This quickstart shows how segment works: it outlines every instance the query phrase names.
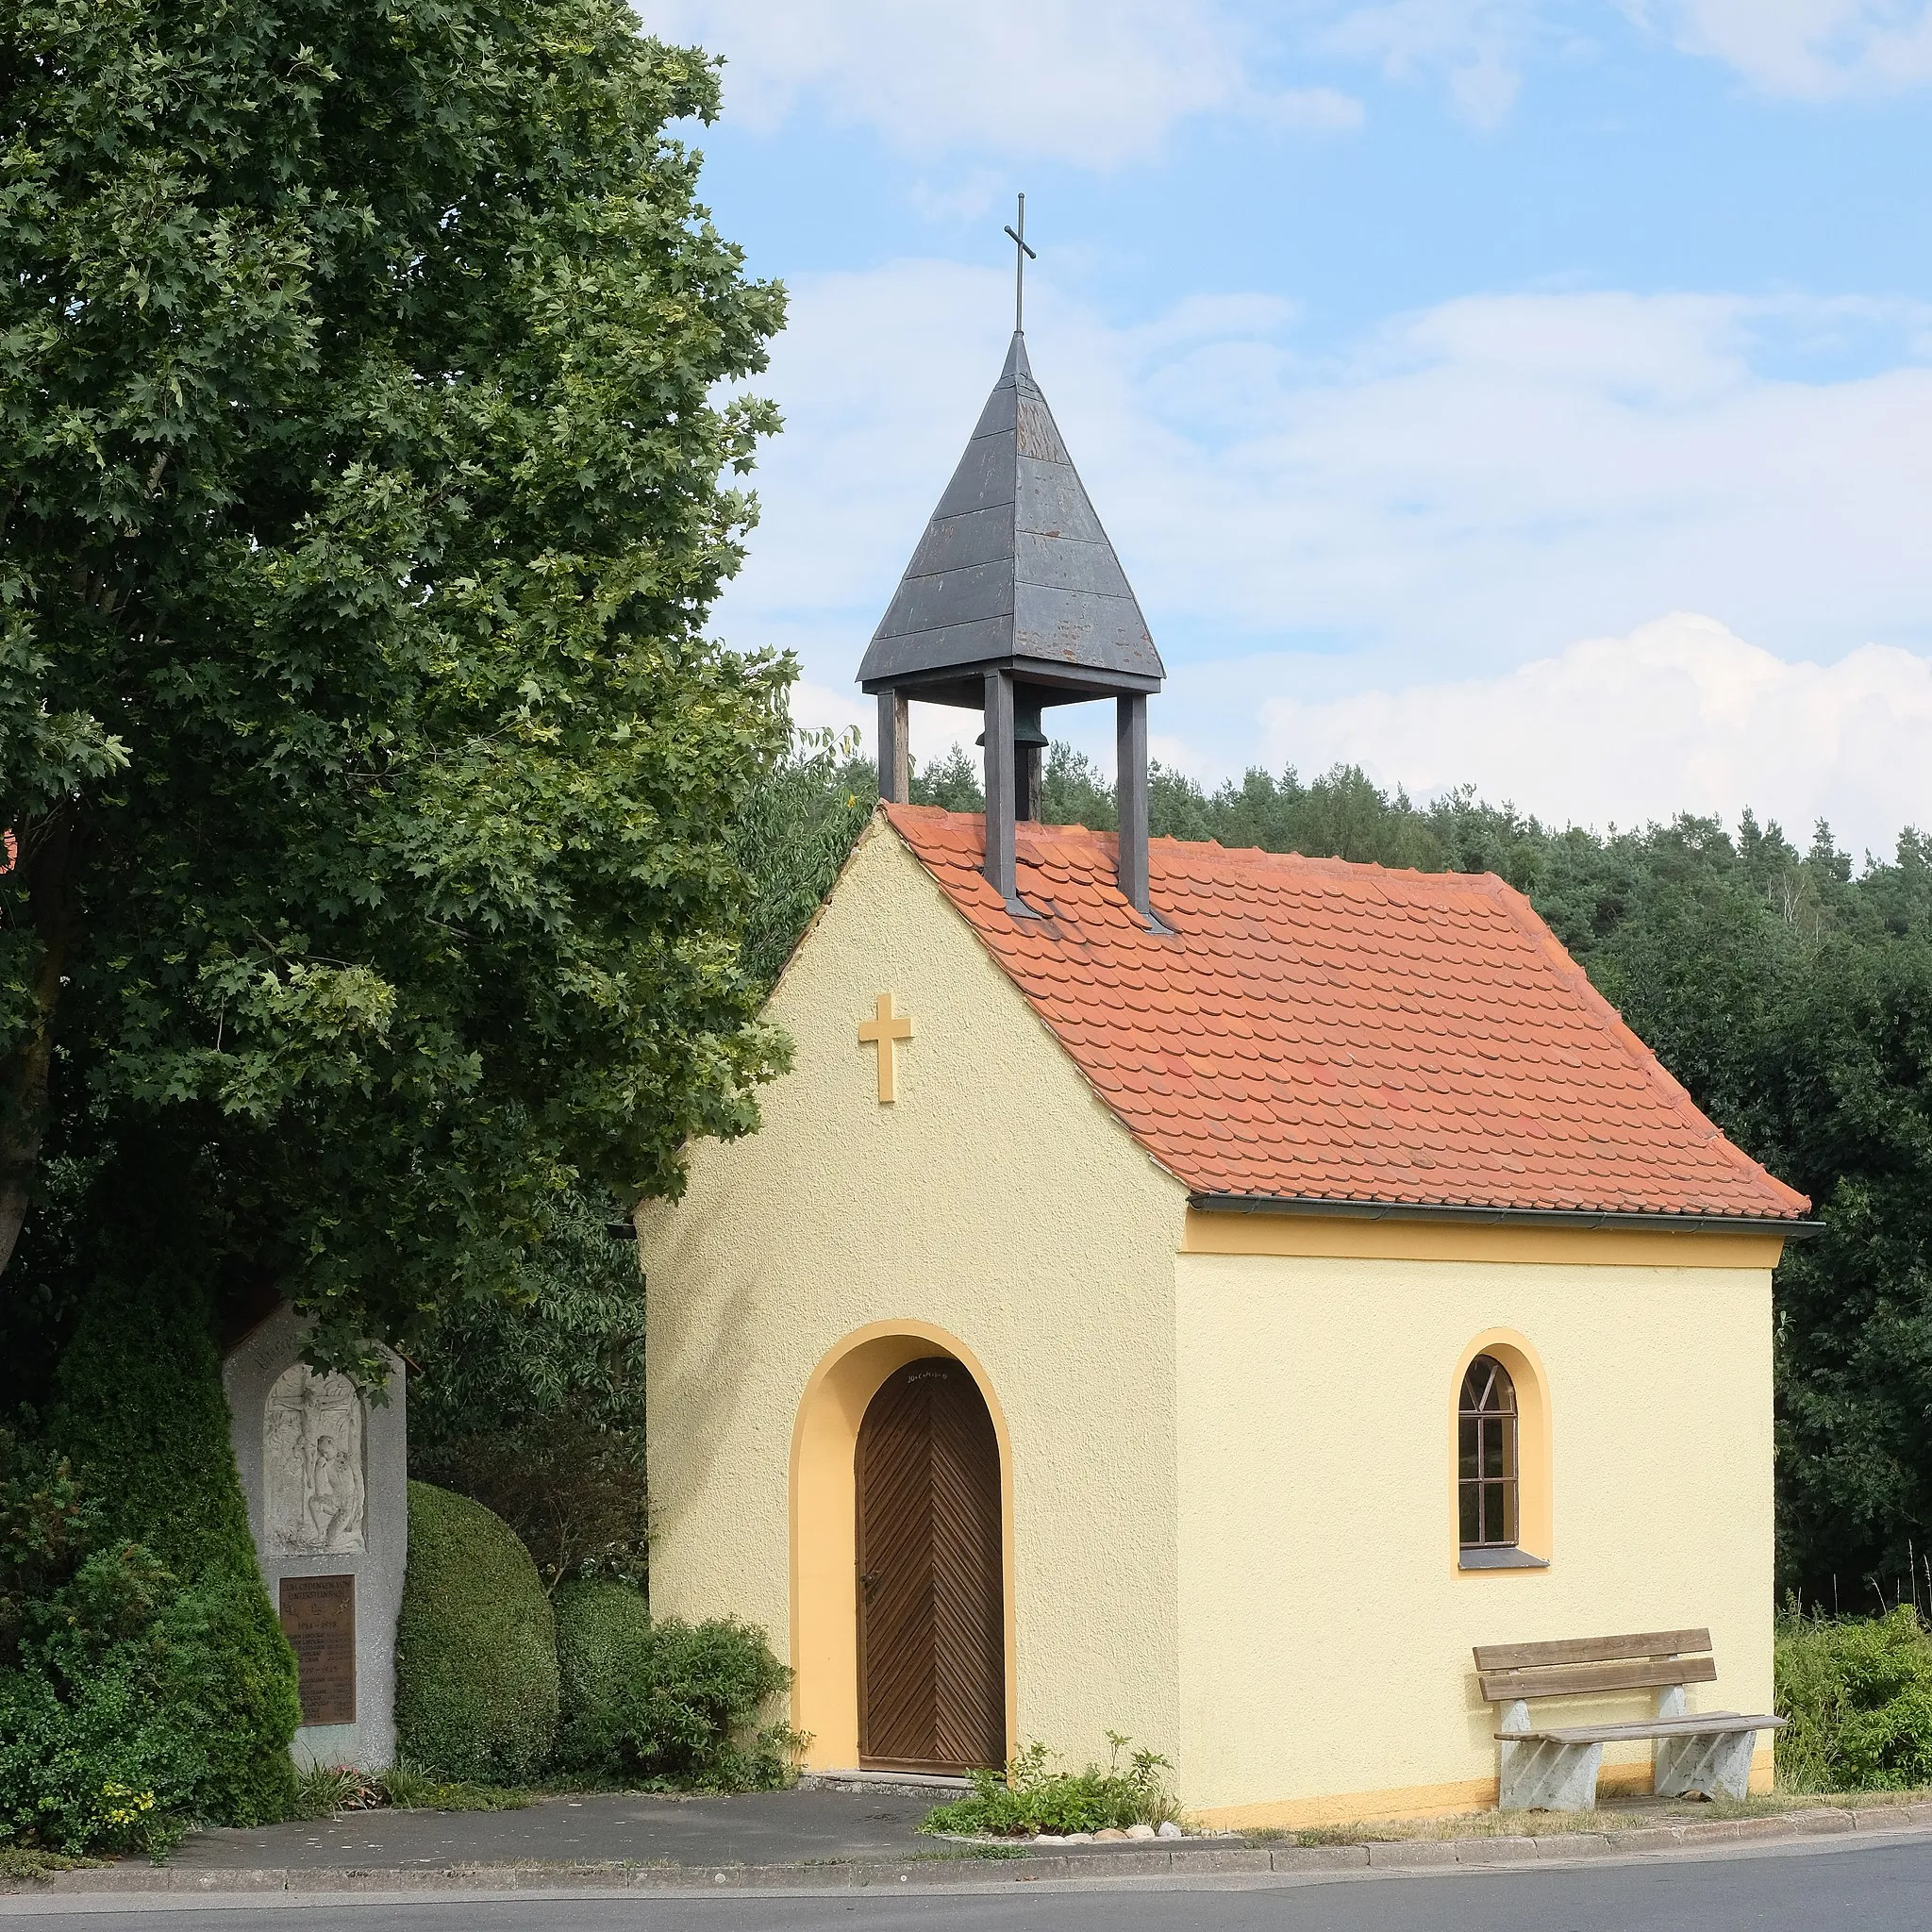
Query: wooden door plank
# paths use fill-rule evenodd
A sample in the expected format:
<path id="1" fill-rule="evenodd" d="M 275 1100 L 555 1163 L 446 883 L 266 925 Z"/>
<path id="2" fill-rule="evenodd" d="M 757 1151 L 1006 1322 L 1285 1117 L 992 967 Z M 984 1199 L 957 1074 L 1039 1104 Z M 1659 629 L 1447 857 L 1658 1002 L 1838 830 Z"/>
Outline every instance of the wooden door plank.
<path id="1" fill-rule="evenodd" d="M 859 1637 L 860 1754 L 863 1762 L 937 1770 L 1002 1765 L 1006 1758 L 1004 1560 L 998 1441 L 984 1401 L 967 1371 L 950 1358 L 927 1357 L 908 1365 L 881 1385 L 861 1422 L 858 1459 L 858 1550 L 861 1578 Z"/>
<path id="2" fill-rule="evenodd" d="M 1004 1605 L 998 1443 L 978 1389 L 962 1369 L 955 1378 L 934 1387 L 932 1410 L 937 1723 L 940 1754 L 955 1763 L 992 1768 L 1005 1763 Z"/>

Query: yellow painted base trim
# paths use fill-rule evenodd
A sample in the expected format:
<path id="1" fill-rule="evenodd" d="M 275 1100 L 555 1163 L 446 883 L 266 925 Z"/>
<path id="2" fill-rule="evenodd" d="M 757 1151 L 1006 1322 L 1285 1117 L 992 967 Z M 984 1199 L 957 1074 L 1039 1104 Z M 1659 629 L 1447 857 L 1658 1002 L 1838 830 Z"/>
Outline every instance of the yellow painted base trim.
<path id="1" fill-rule="evenodd" d="M 1224 1211 L 1208 1212 L 1188 1209 L 1181 1252 L 1198 1254 L 1382 1259 L 1773 1270 L 1781 1257 L 1785 1238 L 1773 1234 L 1565 1228 Z"/>
<path id="2" fill-rule="evenodd" d="M 1494 1807 L 1500 1782 L 1493 1776 L 1435 1785 L 1359 1791 L 1311 1798 L 1198 1808 L 1189 1815 L 1209 1829 L 1299 1828 L 1320 1825 L 1345 1825 L 1376 1821 L 1445 1816 Z"/>
<path id="3" fill-rule="evenodd" d="M 1350 1792 L 1317 1797 L 1198 1808 L 1189 1814 L 1202 1825 L 1215 1830 L 1291 1829 L 1445 1817 L 1495 1808 L 1500 1781 L 1493 1776 L 1441 1784 Z M 1653 1769 L 1647 1760 L 1604 1764 L 1599 1776 L 1599 1791 L 1623 1796 L 1642 1795 L 1650 1790 Z M 1769 1792 L 1774 1785 L 1774 1750 L 1762 1746 L 1754 1756 L 1748 1788 L 1755 1795 Z"/>

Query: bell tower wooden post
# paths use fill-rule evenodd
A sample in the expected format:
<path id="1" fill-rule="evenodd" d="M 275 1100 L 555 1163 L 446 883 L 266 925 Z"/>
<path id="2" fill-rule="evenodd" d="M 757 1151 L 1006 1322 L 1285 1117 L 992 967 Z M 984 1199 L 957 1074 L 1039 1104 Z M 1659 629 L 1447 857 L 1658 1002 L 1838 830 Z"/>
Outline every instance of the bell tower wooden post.
<path id="1" fill-rule="evenodd" d="M 985 875 L 1009 906 L 1016 898 L 1016 787 L 1013 677 L 1009 670 L 996 669 L 984 674 L 984 787 L 986 802 Z"/>
<path id="2" fill-rule="evenodd" d="M 1117 700 L 1117 761 L 1118 882 L 1123 894 L 1145 919 L 1149 914 L 1147 699 L 1143 692 L 1123 693 Z"/>
<path id="3" fill-rule="evenodd" d="M 908 697 L 903 691 L 890 690 L 879 692 L 877 700 L 877 765 L 879 796 L 887 802 L 909 803 Z"/>

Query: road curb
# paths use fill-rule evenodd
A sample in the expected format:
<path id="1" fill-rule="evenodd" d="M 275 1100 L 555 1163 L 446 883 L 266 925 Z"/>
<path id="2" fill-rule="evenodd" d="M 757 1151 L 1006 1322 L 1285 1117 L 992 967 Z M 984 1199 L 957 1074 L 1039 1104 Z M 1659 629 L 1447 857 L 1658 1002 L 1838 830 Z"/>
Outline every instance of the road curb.
<path id="1" fill-rule="evenodd" d="M 1932 1804 L 1876 1808 L 1825 1807 L 1774 1816 L 1641 1826 L 1621 1832 L 1497 1836 L 1324 1845 L 1208 1845 L 1196 1842 L 1161 1850 L 1144 1843 L 1001 1857 L 939 1854 L 902 1859 L 829 1859 L 767 1865 L 533 1862 L 397 1868 L 187 1869 L 133 1862 L 0 1883 L 0 1897 L 89 1894 L 332 1894 L 545 1890 L 858 1890 L 1121 1879 L 1439 1872 L 1467 1867 L 1510 1868 L 1657 1856 L 1840 1836 L 1932 1836 Z"/>

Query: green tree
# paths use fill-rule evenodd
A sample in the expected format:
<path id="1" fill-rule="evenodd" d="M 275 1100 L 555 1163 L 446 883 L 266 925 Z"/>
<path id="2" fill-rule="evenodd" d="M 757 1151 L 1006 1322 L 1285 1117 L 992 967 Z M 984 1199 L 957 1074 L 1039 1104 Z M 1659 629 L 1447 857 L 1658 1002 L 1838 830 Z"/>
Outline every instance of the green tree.
<path id="1" fill-rule="evenodd" d="M 475 1303 L 448 1312 L 418 1357 L 410 1386 L 410 1468 L 420 1478 L 478 1501 L 509 1524 L 528 1549 L 548 1590 L 568 1576 L 613 1576 L 641 1585 L 646 1573 L 648 1521 L 645 1455 L 645 1289 L 632 1230 L 610 1210 L 574 1191 L 542 1250 L 531 1258 L 517 1300 Z"/>
<path id="2" fill-rule="evenodd" d="M 694 198 L 698 160 L 666 128 L 716 111 L 716 72 L 703 56 L 645 39 L 623 0 L 20 0 L 0 17 L 0 804 L 14 860 L 0 877 L 0 1264 L 11 1257 L 52 1156 L 86 1181 L 79 1227 L 107 1215 L 128 1177 L 202 1203 L 199 1264 L 244 1288 L 274 1280 L 320 1315 L 316 1357 L 344 1363 L 372 1333 L 409 1345 L 451 1300 L 510 1291 L 573 1179 L 627 1196 L 676 1191 L 680 1143 L 753 1125 L 755 1087 L 782 1062 L 736 954 L 742 890 L 722 831 L 783 739 L 781 661 L 723 650 L 701 628 L 754 508 L 728 481 L 775 417 L 720 387 L 760 369 L 783 298 L 744 273 Z"/>

